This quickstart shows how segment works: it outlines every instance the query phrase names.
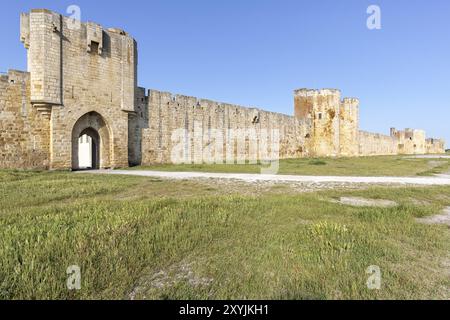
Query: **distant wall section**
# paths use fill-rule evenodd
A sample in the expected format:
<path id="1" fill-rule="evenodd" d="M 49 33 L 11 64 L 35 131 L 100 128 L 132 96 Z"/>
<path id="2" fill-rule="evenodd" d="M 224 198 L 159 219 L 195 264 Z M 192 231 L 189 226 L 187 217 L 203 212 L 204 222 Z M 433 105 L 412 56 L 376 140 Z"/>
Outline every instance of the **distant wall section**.
<path id="1" fill-rule="evenodd" d="M 398 153 L 398 144 L 396 139 L 390 136 L 374 133 L 363 131 L 359 131 L 359 155 L 362 156 L 387 155 L 394 155 Z"/>

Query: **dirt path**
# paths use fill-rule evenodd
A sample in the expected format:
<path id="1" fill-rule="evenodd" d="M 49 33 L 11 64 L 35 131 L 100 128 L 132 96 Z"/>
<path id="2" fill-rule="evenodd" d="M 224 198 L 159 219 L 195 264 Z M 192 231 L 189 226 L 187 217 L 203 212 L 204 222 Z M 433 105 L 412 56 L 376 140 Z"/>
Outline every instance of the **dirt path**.
<path id="1" fill-rule="evenodd" d="M 449 226 L 450 226 L 450 207 L 448 207 L 444 209 L 442 213 L 434 216 L 426 217 L 417 219 L 417 221 L 428 224 L 445 224 Z"/>
<path id="2" fill-rule="evenodd" d="M 438 177 L 364 177 L 342 176 L 309 176 L 287 175 L 248 174 L 226 173 L 185 172 L 170 172 L 143 170 L 94 170 L 92 171 L 83 171 L 80 173 L 122 175 L 141 176 L 181 180 L 190 179 L 213 179 L 238 180 L 248 182 L 266 181 L 275 182 L 302 182 L 325 183 L 347 183 L 370 184 L 386 184 L 409 185 L 450 185 L 450 176 L 445 175 Z"/>

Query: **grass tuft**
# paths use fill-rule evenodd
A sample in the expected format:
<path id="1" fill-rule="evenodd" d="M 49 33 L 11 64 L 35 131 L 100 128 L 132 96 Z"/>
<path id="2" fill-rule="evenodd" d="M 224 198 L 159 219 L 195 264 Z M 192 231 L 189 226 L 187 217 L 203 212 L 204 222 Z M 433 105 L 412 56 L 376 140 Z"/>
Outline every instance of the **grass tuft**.
<path id="1" fill-rule="evenodd" d="M 308 164 L 313 165 L 326 165 L 327 163 L 326 161 L 318 159 L 314 159 L 308 162 L 310 163 Z"/>

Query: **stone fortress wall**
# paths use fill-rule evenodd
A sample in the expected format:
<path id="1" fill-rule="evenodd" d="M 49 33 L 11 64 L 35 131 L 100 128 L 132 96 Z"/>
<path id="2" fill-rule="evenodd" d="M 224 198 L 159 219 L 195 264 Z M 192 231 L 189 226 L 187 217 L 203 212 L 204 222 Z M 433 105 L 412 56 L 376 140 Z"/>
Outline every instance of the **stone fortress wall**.
<path id="1" fill-rule="evenodd" d="M 203 149 L 212 144 L 217 148 L 216 142 L 222 152 L 212 153 L 218 155 L 219 159 L 213 159 L 217 163 L 226 162 L 227 152 L 231 153 L 237 161 L 251 160 L 253 154 L 258 154 L 251 148 L 257 146 L 267 133 L 266 142 L 270 149 L 273 139 L 272 132 L 276 129 L 279 139 L 279 158 L 295 158 L 307 156 L 307 151 L 304 146 L 306 142 L 305 136 L 311 131 L 309 121 L 303 121 L 291 116 L 270 112 L 255 108 L 250 108 L 198 98 L 150 90 L 148 98 L 149 122 L 142 134 L 142 163 L 147 164 L 171 162 L 171 153 L 177 140 L 173 141 L 172 137 L 175 130 L 185 130 L 188 140 L 185 146 L 189 151 L 192 162 L 201 162 L 202 153 L 199 149 Z M 245 145 L 239 147 L 238 142 L 239 136 L 228 137 L 231 135 L 246 135 Z M 213 138 L 218 131 L 220 142 Z M 213 137 L 208 136 L 213 131 Z"/>
<path id="2" fill-rule="evenodd" d="M 83 130 L 92 127 L 99 133 L 98 143 L 100 151 L 99 167 L 113 167 L 128 166 L 128 131 L 129 113 L 134 113 L 136 82 L 137 50 L 135 41 L 125 32 L 119 29 L 104 29 L 99 25 L 91 22 L 77 24 L 74 20 L 45 9 L 36 9 L 27 14 L 22 14 L 20 38 L 27 50 L 29 86 L 22 94 L 30 105 L 28 109 L 32 110 L 49 131 L 47 141 L 42 142 L 48 145 L 46 158 L 47 167 L 58 169 L 72 168 L 77 166 L 77 141 L 76 130 Z M 17 118 L 4 119 L 3 112 L 0 116 L 1 132 L 6 131 L 5 126 L 15 126 L 20 130 Z M 28 154 L 19 153 L 15 156 L 27 158 Z"/>
<path id="3" fill-rule="evenodd" d="M 189 163 L 206 161 L 201 150 L 214 149 L 219 156 L 215 156 L 215 162 L 225 161 L 230 154 L 240 161 L 251 160 L 257 149 L 266 144 L 282 158 L 334 156 L 359 156 L 438 153 L 444 153 L 445 142 L 439 139 L 426 139 L 424 131 L 408 129 L 400 132 L 392 128 L 390 136 L 359 131 L 359 100 L 354 98 L 341 98 L 341 91 L 332 89 L 313 90 L 303 89 L 294 91 L 294 117 L 266 111 L 259 108 L 245 107 L 153 90 L 147 90 L 137 86 L 137 42 L 122 29 L 112 28 L 106 29 L 93 22 L 81 23 L 45 9 L 37 9 L 22 15 L 20 37 L 27 51 L 28 72 L 10 71 L 0 77 L 0 168 L 78 169 L 78 138 L 87 133 L 93 140 L 96 168 L 111 168 L 172 162 L 174 149 L 181 145 Z M 234 142 L 233 134 L 246 136 L 243 145 Z M 174 140 L 174 132 L 184 132 L 183 139 Z M 260 160 L 266 157 L 261 153 L 257 153 Z M 276 147 L 273 141 L 280 141 Z"/>
<path id="4" fill-rule="evenodd" d="M 12 169 L 19 168 L 35 168 L 44 169 L 49 167 L 50 137 L 50 124 L 49 120 L 43 117 L 36 109 L 31 106 L 30 99 L 30 73 L 11 70 L 6 74 L 0 76 L 0 168 Z"/>

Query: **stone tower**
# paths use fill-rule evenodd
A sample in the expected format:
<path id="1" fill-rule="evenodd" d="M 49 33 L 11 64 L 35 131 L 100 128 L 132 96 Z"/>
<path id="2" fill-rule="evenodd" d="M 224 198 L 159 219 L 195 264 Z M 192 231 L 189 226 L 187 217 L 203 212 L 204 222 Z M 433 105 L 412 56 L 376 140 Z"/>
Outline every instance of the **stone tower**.
<path id="1" fill-rule="evenodd" d="M 395 139 L 398 146 L 398 154 L 425 154 L 427 151 L 426 133 L 422 130 L 406 128 L 405 130 L 396 130 L 395 128 L 391 128 L 391 137 Z"/>
<path id="2" fill-rule="evenodd" d="M 339 132 L 340 136 L 340 156 L 350 157 L 359 156 L 359 100 L 355 98 L 344 98 L 340 105 L 340 110 L 339 114 L 340 126 Z"/>
<path id="3" fill-rule="evenodd" d="M 312 90 L 306 89 L 299 89 L 294 92 L 295 117 L 300 120 L 310 119 L 312 123 L 312 132 L 306 137 L 308 148 L 313 156 L 319 157 L 338 156 L 340 152 L 339 115 L 341 102 L 340 99 L 341 94 L 339 90 L 331 89 Z"/>
<path id="4" fill-rule="evenodd" d="M 21 24 L 20 37 L 27 51 L 27 62 L 31 85 L 30 92 L 30 97 L 32 105 L 46 117 L 50 118 L 52 107 L 56 105 L 63 105 L 62 99 L 63 95 L 62 90 L 62 44 L 61 29 L 62 19 L 60 15 L 51 11 L 34 9 L 28 14 L 21 14 Z"/>
<path id="5" fill-rule="evenodd" d="M 135 122 L 136 109 L 137 75 L 137 44 L 125 31 L 113 28 L 103 29 L 100 25 L 90 22 L 84 23 L 45 9 L 36 9 L 21 15 L 21 28 L 20 37 L 27 51 L 28 71 L 30 75 L 30 102 L 34 110 L 50 122 L 50 146 L 49 150 L 50 168 L 57 169 L 78 169 L 78 140 L 81 134 L 88 134 L 93 138 L 99 160 L 95 167 L 123 167 L 129 164 L 129 152 L 128 129 L 130 120 Z"/>

